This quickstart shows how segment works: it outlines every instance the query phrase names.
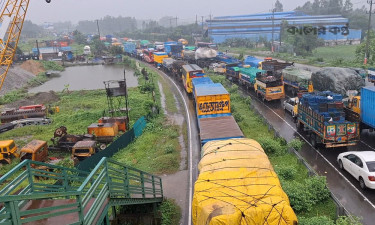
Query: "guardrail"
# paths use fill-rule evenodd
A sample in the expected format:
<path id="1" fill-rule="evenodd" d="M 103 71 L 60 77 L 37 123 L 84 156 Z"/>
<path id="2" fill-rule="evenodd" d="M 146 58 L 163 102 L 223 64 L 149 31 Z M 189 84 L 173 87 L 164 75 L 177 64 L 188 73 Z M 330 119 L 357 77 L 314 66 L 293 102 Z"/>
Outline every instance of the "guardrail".
<path id="1" fill-rule="evenodd" d="M 90 173 L 83 171 L 28 160 L 24 161 L 14 168 L 0 179 L 0 202 L 4 203 L 3 207 L 0 211 L 0 224 L 21 224 L 31 222 L 38 221 L 38 224 L 47 224 L 54 220 L 54 224 L 95 224 L 101 221 L 108 216 L 108 210 L 109 206 L 138 204 L 149 203 L 157 203 L 162 201 L 163 197 L 162 183 L 161 178 L 144 172 L 140 170 L 130 167 L 107 158 L 103 158 Z M 49 204 L 42 204 L 42 201 L 49 201 Z M 67 221 L 66 217 L 72 220 L 73 221 Z M 62 223 L 55 222 L 62 221 Z"/>

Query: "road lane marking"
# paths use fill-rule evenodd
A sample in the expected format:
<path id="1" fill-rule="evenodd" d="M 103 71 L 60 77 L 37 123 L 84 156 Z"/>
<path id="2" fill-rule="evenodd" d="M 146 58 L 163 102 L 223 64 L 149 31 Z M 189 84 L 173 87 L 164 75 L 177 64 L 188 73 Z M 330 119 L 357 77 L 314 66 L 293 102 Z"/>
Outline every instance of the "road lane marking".
<path id="1" fill-rule="evenodd" d="M 341 176 L 363 197 L 364 201 L 368 202 L 375 210 L 375 205 L 359 190 L 349 180 L 326 158 L 305 139 L 294 127 L 290 125 L 288 121 L 287 121 L 278 114 L 271 108 L 267 105 L 259 100 L 249 93 L 250 95 L 254 97 L 255 98 L 251 98 L 256 100 L 262 104 L 270 110 L 278 117 L 283 121 L 290 127 L 292 128 L 292 130 L 296 132 L 306 143 L 320 155 L 333 169 Z M 373 148 L 362 141 L 361 142 L 363 143 L 372 149 L 374 149 Z"/>

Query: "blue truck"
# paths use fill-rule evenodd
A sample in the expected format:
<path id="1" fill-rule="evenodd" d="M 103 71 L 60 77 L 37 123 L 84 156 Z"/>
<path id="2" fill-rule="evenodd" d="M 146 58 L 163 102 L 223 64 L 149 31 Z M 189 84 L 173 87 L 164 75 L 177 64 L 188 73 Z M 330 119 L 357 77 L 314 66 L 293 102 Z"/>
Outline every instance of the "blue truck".
<path id="1" fill-rule="evenodd" d="M 125 55 L 134 56 L 136 55 L 136 43 L 132 42 L 128 42 L 124 43 L 124 52 L 127 54 Z"/>
<path id="2" fill-rule="evenodd" d="M 368 87 L 363 87 L 359 96 L 352 97 L 345 108 L 346 119 L 350 121 L 359 122 L 361 130 L 368 129 L 372 132 L 375 128 L 375 86 L 370 86 Z"/>

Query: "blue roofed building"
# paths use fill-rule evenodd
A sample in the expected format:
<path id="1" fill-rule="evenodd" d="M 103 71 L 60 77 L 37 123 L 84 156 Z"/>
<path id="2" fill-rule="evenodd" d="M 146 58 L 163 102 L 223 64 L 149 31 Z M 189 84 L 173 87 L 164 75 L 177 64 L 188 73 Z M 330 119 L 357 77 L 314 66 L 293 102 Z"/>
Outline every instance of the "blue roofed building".
<path id="1" fill-rule="evenodd" d="M 281 12 L 257 14 L 232 16 L 225 16 L 215 17 L 211 20 L 207 20 L 208 32 L 214 43 L 221 43 L 230 38 L 248 38 L 258 40 L 260 37 L 265 38 L 270 42 L 272 39 L 272 33 L 275 41 L 279 41 L 281 28 L 284 20 L 288 23 L 287 31 L 296 35 L 302 35 L 309 32 L 313 32 L 325 41 L 326 45 L 345 44 L 359 44 L 361 39 L 361 30 L 349 29 L 350 24 L 348 19 L 343 17 L 340 15 L 307 15 L 301 12 L 293 11 Z M 310 26 L 314 29 L 305 28 Z"/>

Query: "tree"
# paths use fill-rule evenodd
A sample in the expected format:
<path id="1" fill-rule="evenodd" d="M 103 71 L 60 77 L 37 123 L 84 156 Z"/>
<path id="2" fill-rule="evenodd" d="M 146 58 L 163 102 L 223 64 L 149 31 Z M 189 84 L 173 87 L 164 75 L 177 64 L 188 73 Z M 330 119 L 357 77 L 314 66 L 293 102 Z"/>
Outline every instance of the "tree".
<path id="1" fill-rule="evenodd" d="M 349 13 L 353 11 L 353 5 L 350 0 L 346 0 L 342 9 L 342 13 L 343 15 L 347 15 Z"/>
<path id="2" fill-rule="evenodd" d="M 275 12 L 283 12 L 283 7 L 282 3 L 278 0 L 275 2 Z"/>
<path id="3" fill-rule="evenodd" d="M 73 30 L 74 41 L 79 44 L 87 44 L 87 40 L 85 35 L 83 35 L 80 31 L 76 30 L 74 32 Z"/>
<path id="4" fill-rule="evenodd" d="M 375 61 L 375 35 L 374 31 L 370 31 L 370 38 L 369 49 L 369 53 L 368 57 L 367 64 L 372 65 L 374 65 Z M 366 47 L 366 41 L 363 41 L 356 49 L 355 53 L 356 55 L 356 60 L 359 62 L 363 62 L 364 60 L 365 53 Z M 367 32 L 366 33 L 367 35 Z M 366 38 L 367 40 L 367 37 Z"/>
<path id="5" fill-rule="evenodd" d="M 123 54 L 123 48 L 119 46 L 111 46 L 109 50 L 109 52 L 113 55 L 118 55 Z"/>
<path id="6" fill-rule="evenodd" d="M 103 53 L 106 49 L 106 48 L 103 42 L 101 41 L 100 40 L 98 36 L 96 36 L 93 38 L 92 47 L 93 45 L 93 49 L 92 51 L 94 55 L 99 56 L 103 54 Z"/>
<path id="7" fill-rule="evenodd" d="M 307 34 L 303 33 L 301 34 L 297 33 L 293 34 L 288 33 L 285 42 L 289 44 L 294 47 L 294 52 L 298 55 L 306 56 L 312 54 L 313 50 L 322 45 L 323 45 L 323 41 L 317 37 L 319 36 L 317 35 L 312 32 Z M 306 25 L 302 27 L 309 27 Z"/>

